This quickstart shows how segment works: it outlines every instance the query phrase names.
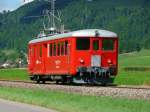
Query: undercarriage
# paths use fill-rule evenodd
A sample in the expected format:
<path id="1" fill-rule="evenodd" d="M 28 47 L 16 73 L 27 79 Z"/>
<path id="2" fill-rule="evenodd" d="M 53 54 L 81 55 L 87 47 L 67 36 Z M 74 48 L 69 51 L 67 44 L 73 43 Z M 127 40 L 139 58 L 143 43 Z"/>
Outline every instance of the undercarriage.
<path id="1" fill-rule="evenodd" d="M 56 83 L 71 84 L 71 83 L 80 84 L 102 84 L 104 85 L 109 83 L 113 83 L 115 77 L 114 73 L 115 74 L 116 69 L 111 67 L 112 68 L 108 68 L 94 67 L 79 67 L 77 70 L 77 74 L 75 76 L 67 75 L 34 75 L 30 76 L 31 80 L 36 81 L 38 83 L 45 83 L 47 81 L 56 81 Z"/>

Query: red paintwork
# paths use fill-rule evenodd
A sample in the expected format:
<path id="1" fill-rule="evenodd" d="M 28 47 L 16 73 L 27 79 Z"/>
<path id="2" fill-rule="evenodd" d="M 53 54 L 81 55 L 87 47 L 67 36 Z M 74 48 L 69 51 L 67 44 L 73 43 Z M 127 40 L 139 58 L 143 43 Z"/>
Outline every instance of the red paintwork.
<path id="1" fill-rule="evenodd" d="M 29 64 L 28 63 L 28 68 L 30 75 L 76 75 L 76 71 L 79 66 L 83 66 L 90 67 L 91 65 L 91 61 L 90 63 L 91 57 L 91 55 L 100 55 L 102 58 L 101 66 L 104 67 L 108 67 L 110 66 L 108 63 L 108 59 L 112 61 L 112 64 L 116 66 L 118 69 L 118 38 L 104 38 L 106 37 L 99 38 L 101 37 L 90 38 L 90 42 L 91 44 L 93 40 L 98 39 L 100 43 L 100 50 L 96 51 L 92 50 L 92 43 L 90 46 L 90 50 L 86 51 L 82 50 L 78 51 L 76 49 L 76 38 L 74 37 L 69 37 L 71 38 L 66 38 L 53 40 L 42 42 L 31 44 L 29 44 L 28 58 Z M 49 57 L 48 54 L 48 45 L 49 43 L 65 41 L 66 40 L 67 40 L 69 45 L 69 55 L 65 56 L 53 56 Z M 114 43 L 115 49 L 112 51 L 103 51 L 102 48 L 102 39 L 112 39 L 116 42 Z M 40 46 L 42 46 L 42 55 L 40 58 L 39 54 L 40 50 Z M 81 58 L 83 61 L 84 59 L 84 63 L 80 63 Z M 30 49 L 34 49 L 33 51 Z M 39 62 L 36 61 L 38 60 Z"/>

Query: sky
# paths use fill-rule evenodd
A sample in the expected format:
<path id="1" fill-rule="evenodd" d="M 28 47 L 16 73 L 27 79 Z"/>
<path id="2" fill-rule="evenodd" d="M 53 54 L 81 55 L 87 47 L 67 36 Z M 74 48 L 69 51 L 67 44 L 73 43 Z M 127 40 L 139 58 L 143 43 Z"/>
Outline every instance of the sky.
<path id="1" fill-rule="evenodd" d="M 29 2 L 34 1 L 32 0 L 26 0 L 26 2 L 23 1 L 25 0 L 0 0 L 0 12 L 2 12 L 4 10 L 10 10 L 11 11 L 16 9 L 22 5 Z"/>

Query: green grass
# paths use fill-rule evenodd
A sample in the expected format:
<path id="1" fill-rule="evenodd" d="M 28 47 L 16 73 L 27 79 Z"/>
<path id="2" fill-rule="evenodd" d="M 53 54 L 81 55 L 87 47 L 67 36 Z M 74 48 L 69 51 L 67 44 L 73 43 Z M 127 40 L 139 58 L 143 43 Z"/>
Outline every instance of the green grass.
<path id="1" fill-rule="evenodd" d="M 132 72 L 128 72 L 121 70 L 123 71 L 119 71 L 119 73 L 117 77 L 115 78 L 115 82 L 113 83 L 120 85 L 150 85 L 150 72 L 134 72 L 136 71 Z"/>
<path id="2" fill-rule="evenodd" d="M 147 66 L 150 67 L 150 50 L 143 50 L 139 52 L 135 52 L 122 54 L 119 56 L 119 66 L 122 67 L 127 66 L 128 68 L 128 66 L 132 67 L 133 65 L 133 67 L 140 66 L 138 67 L 143 67 Z"/>
<path id="3" fill-rule="evenodd" d="M 12 80 L 29 80 L 28 74 L 26 69 L 0 69 L 0 79 L 3 80 L 1 79 Z"/>
<path id="4" fill-rule="evenodd" d="M 139 52 L 135 52 L 123 54 L 119 55 L 119 71 L 118 75 L 115 80 L 116 85 L 117 84 L 132 85 L 150 85 L 150 71 L 124 71 L 124 68 L 127 67 L 150 67 L 150 50 L 143 50 Z"/>
<path id="5" fill-rule="evenodd" d="M 149 109 L 150 101 L 138 100 L 133 100 L 117 98 L 103 97 L 89 96 L 85 96 L 74 94 L 72 94 L 60 92 L 49 91 L 37 89 L 38 90 L 30 89 L 11 88 L 0 87 L 0 98 L 8 99 L 31 104 L 38 105 L 56 110 L 60 111 L 61 112 L 102 112 L 149 112 Z"/>

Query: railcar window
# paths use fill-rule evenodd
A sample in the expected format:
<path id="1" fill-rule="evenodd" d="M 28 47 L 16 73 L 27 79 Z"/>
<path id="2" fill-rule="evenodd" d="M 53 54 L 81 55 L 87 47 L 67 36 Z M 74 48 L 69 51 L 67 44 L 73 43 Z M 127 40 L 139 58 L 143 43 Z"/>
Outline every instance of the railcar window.
<path id="1" fill-rule="evenodd" d="M 42 46 L 40 46 L 39 55 L 41 58 L 42 56 Z"/>
<path id="2" fill-rule="evenodd" d="M 94 40 L 93 43 L 93 50 L 99 50 L 99 40 Z"/>
<path id="3" fill-rule="evenodd" d="M 106 51 L 109 50 L 114 50 L 114 40 L 110 39 L 104 39 L 102 42 L 102 49 Z"/>
<path id="4" fill-rule="evenodd" d="M 60 56 L 60 43 L 58 43 L 57 46 L 57 56 Z"/>
<path id="5" fill-rule="evenodd" d="M 47 44 L 45 44 L 47 43 L 43 44 L 44 48 L 47 48 Z"/>
<path id="6" fill-rule="evenodd" d="M 32 46 L 31 51 L 31 55 L 34 56 L 34 48 Z"/>
<path id="7" fill-rule="evenodd" d="M 65 55 L 69 54 L 68 53 L 68 41 L 65 41 Z"/>
<path id="8" fill-rule="evenodd" d="M 53 50 L 53 44 L 51 44 L 53 43 L 49 44 L 49 56 L 52 56 Z"/>
<path id="9" fill-rule="evenodd" d="M 29 53 L 32 57 L 34 54 L 34 48 L 33 47 L 29 47 Z"/>
<path id="10" fill-rule="evenodd" d="M 53 55 L 54 56 L 56 56 L 56 44 L 54 43 Z"/>
<path id="11" fill-rule="evenodd" d="M 65 45 L 63 41 L 61 44 L 61 56 L 65 55 L 64 54 L 64 45 Z"/>
<path id="12" fill-rule="evenodd" d="M 90 48 L 90 39 L 88 38 L 77 38 L 76 43 L 76 49 L 79 50 L 89 50 Z"/>
<path id="13" fill-rule="evenodd" d="M 34 45 L 35 53 L 35 54 L 36 59 L 39 55 L 39 49 L 37 45 L 35 47 Z"/>

